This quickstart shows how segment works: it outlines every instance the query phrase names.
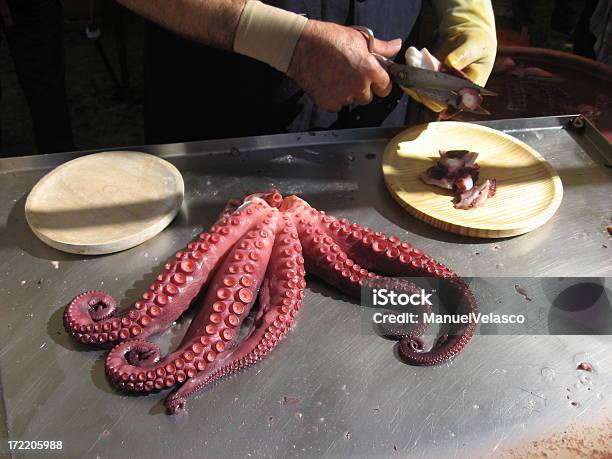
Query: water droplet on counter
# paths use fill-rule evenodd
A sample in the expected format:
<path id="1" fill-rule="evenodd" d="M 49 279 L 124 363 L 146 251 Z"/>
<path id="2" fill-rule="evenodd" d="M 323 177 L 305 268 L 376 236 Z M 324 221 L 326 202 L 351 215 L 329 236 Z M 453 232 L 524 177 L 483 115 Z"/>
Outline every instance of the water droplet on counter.
<path id="1" fill-rule="evenodd" d="M 477 404 L 474 404 L 473 407 L 474 409 L 478 409 L 481 407 Z"/>
<path id="2" fill-rule="evenodd" d="M 546 379 L 550 381 L 554 380 L 556 376 L 556 373 L 554 369 L 547 367 L 545 367 L 541 369 L 541 375 Z"/>

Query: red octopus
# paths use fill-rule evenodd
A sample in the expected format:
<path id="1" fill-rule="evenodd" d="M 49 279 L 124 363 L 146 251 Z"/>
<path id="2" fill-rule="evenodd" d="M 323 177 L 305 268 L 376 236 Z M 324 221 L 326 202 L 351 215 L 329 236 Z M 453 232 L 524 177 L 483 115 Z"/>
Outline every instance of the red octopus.
<path id="1" fill-rule="evenodd" d="M 187 397 L 222 377 L 262 360 L 284 337 L 291 328 L 304 298 L 305 272 L 313 273 L 351 296 L 359 298 L 361 287 L 372 281 L 389 282 L 410 292 L 420 291 L 416 285 L 381 276 L 368 270 L 395 276 L 434 277 L 447 280 L 465 301 L 467 312 L 476 312 L 477 305 L 471 292 L 461 279 L 448 268 L 409 244 L 343 219 L 339 220 L 313 208 L 297 196 L 285 197 L 274 190 L 249 196 L 242 201 L 231 200 L 209 232 L 202 233 L 172 260 L 168 262 L 153 284 L 129 310 L 118 313 L 116 300 L 104 292 L 92 291 L 79 294 L 65 307 L 64 324 L 66 329 L 79 343 L 112 348 L 105 361 L 106 375 L 118 389 L 133 392 L 150 392 L 180 385 L 165 401 L 171 414 L 185 409 Z M 428 351 L 420 337 L 425 327 L 420 325 L 400 338 L 399 353 L 407 363 L 418 365 L 436 365 L 458 354 L 474 334 L 475 325 L 468 324 L 447 335 L 442 335 Z M 157 345 L 143 339 L 167 329 L 180 317 L 205 287 L 205 294 L 197 312 L 178 350 L 162 357 Z M 244 321 L 250 315 L 252 321 Z"/>

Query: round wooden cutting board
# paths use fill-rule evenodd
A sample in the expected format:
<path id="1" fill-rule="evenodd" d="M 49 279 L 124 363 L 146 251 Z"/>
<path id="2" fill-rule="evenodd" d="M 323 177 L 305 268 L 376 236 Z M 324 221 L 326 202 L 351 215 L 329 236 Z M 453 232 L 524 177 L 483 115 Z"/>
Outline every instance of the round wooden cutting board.
<path id="1" fill-rule="evenodd" d="M 152 155 L 136 152 L 118 151 L 92 154 L 68 162 L 56 168 L 41 179 L 30 192 L 25 205 L 25 215 L 31 230 L 45 243 L 55 248 L 66 252 L 91 255 L 111 253 L 131 248 L 155 236 L 171 222 L 180 209 L 184 194 L 184 183 L 180 173 L 171 163 Z"/>
<path id="2" fill-rule="evenodd" d="M 413 215 L 433 226 L 454 233 L 476 237 L 491 238 L 509 237 L 526 233 L 542 225 L 552 217 L 561 203 L 563 192 L 561 180 L 555 170 L 530 146 L 506 134 L 487 127 L 466 123 L 446 121 L 425 124 L 410 128 L 396 136 L 386 147 L 383 158 L 383 173 L 386 184 L 393 197 Z M 480 166 L 479 185 L 488 178 L 497 180 L 497 193 L 480 208 L 464 210 L 454 208 L 452 191 L 422 183 L 418 176 L 436 163 L 440 150 L 469 150 L 479 153 L 477 162 Z"/>

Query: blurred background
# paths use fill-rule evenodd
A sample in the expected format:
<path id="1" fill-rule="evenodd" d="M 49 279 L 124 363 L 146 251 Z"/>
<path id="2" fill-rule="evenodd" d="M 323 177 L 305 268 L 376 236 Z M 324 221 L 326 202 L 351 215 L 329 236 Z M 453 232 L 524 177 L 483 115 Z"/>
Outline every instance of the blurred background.
<path id="1" fill-rule="evenodd" d="M 501 93 L 489 108 L 495 118 L 564 114 L 582 112 L 607 135 L 612 139 L 612 115 L 612 71 L 608 61 L 611 31 L 610 9 L 612 1 L 584 0 L 493 0 L 500 48 L 498 63 L 488 86 Z M 74 146 L 79 150 L 143 144 L 143 25 L 142 20 L 110 0 L 64 0 L 63 24 L 66 59 L 66 86 Z M 2 90 L 0 104 L 0 157 L 36 154 L 37 150 L 29 109 L 18 79 L 6 39 L 0 40 L 0 82 Z M 424 11 L 420 38 L 424 45 L 433 41 L 427 34 L 435 28 L 431 12 Z"/>

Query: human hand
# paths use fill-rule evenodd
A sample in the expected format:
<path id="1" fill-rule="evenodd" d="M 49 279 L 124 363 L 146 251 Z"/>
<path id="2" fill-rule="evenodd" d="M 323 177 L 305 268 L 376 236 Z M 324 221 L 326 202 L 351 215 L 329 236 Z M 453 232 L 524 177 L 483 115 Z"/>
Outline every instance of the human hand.
<path id="1" fill-rule="evenodd" d="M 389 75 L 369 51 L 366 38 L 362 33 L 352 28 L 328 22 L 309 20 L 306 24 L 294 52 L 287 74 L 305 91 L 310 95 L 317 106 L 332 112 L 338 112 L 344 106 L 355 102 L 365 105 L 371 102 L 374 94 L 380 97 L 385 97 L 390 93 L 392 85 Z M 375 39 L 373 51 L 388 58 L 393 58 L 401 48 L 401 39 L 386 41 Z"/>
<path id="2" fill-rule="evenodd" d="M 441 42 L 436 53 L 437 58 L 446 66 L 462 71 L 467 78 L 481 86 L 485 86 L 493 68 L 497 47 L 495 27 L 495 20 L 490 0 L 434 0 L 440 23 L 440 29 Z M 433 112 L 442 112 L 446 106 L 425 96 L 417 91 L 402 87 L 412 98 L 428 107 Z M 423 60 L 429 62 L 431 58 Z"/>
<path id="3" fill-rule="evenodd" d="M 440 30 L 441 42 L 435 55 L 446 65 L 462 71 L 469 79 L 481 86 L 485 85 L 492 71 L 496 56 L 497 46 L 495 19 L 490 0 L 435 0 L 434 3 L 440 19 Z"/>

